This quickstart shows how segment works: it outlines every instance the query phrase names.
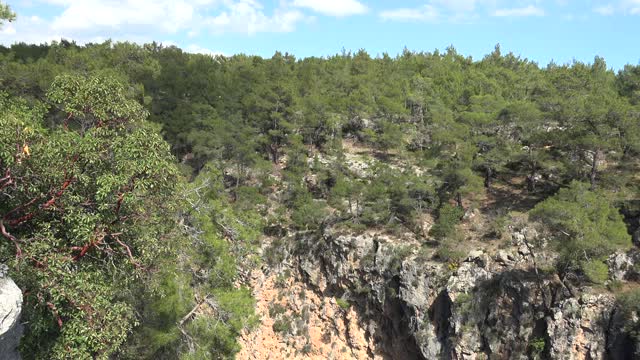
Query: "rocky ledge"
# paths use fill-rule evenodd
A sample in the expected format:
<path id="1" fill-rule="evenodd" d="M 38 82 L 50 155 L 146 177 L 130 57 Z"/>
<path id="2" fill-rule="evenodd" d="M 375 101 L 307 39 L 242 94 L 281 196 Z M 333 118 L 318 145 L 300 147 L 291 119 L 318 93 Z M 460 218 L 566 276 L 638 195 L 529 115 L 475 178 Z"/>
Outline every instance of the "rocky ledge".
<path id="1" fill-rule="evenodd" d="M 409 236 L 401 241 L 381 234 L 346 234 L 328 230 L 321 236 L 308 236 L 300 241 L 306 249 L 298 254 L 300 274 L 313 289 L 322 295 L 346 299 L 356 308 L 369 341 L 377 343 L 386 358 L 419 359 L 633 359 L 638 346 L 624 330 L 615 296 L 604 289 L 582 287 L 569 279 L 561 279 L 550 267 L 554 259 L 546 255 L 543 239 L 531 228 L 512 229 L 509 243 L 501 249 L 471 251 L 464 260 L 456 262 L 438 262 L 422 253 L 420 244 Z M 609 258 L 610 280 L 622 282 L 637 276 L 635 272 L 638 255 L 619 253 Z"/>

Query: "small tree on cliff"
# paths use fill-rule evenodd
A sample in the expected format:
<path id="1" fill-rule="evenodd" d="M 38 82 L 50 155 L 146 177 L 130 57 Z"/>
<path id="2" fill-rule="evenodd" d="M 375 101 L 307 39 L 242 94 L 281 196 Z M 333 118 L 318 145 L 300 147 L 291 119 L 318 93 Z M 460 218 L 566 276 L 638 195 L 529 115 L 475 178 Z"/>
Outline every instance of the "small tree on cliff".
<path id="1" fill-rule="evenodd" d="M 631 246 L 631 241 L 621 214 L 611 203 L 606 193 L 602 191 L 589 191 L 589 184 L 574 181 L 568 188 L 561 189 L 556 196 L 550 198 L 537 205 L 530 213 L 532 220 L 539 220 L 549 227 L 553 234 L 553 239 L 555 244 L 561 252 L 561 266 L 568 269 L 579 269 L 586 273 L 588 277 L 593 278 L 589 274 L 606 257 L 618 249 L 624 249 Z"/>

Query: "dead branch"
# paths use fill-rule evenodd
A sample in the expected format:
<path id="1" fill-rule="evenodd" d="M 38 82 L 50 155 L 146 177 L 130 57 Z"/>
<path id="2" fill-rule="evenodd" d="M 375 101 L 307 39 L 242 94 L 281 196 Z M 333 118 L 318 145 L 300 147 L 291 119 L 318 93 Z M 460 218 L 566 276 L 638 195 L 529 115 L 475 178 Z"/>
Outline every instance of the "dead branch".
<path id="1" fill-rule="evenodd" d="M 196 304 L 189 313 L 184 316 L 180 321 L 178 325 L 181 327 L 185 324 L 184 323 L 190 319 L 200 307 L 208 298 L 208 296 L 207 295 L 204 299 L 196 303 Z"/>

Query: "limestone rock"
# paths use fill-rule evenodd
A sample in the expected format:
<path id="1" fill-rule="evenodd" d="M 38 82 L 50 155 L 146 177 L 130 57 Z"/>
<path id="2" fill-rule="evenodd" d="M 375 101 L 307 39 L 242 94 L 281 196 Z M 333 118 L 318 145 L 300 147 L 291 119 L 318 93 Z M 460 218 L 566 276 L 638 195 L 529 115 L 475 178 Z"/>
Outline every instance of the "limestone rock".
<path id="1" fill-rule="evenodd" d="M 514 259 L 513 255 L 509 252 L 505 250 L 499 250 L 495 256 L 495 261 L 500 264 L 504 266 L 508 266 L 514 263 Z"/>
<path id="2" fill-rule="evenodd" d="M 0 352 L 2 359 L 9 360 L 18 360 L 21 358 L 17 350 L 22 333 L 22 326 L 19 321 L 22 309 L 22 293 L 19 287 L 9 278 L 3 275 L 0 279 Z"/>
<path id="3" fill-rule="evenodd" d="M 481 250 L 474 250 L 469 253 L 469 254 L 466 260 L 468 262 L 472 262 L 482 268 L 486 267 L 489 262 L 489 257 Z"/>
<path id="4" fill-rule="evenodd" d="M 627 280 L 627 276 L 630 272 L 634 270 L 634 263 L 632 258 L 628 255 L 624 253 L 616 253 L 611 255 L 607 261 L 607 263 L 609 266 L 609 279 L 614 280 L 622 281 Z"/>
<path id="5" fill-rule="evenodd" d="M 620 253 L 616 253 L 611 255 L 607 261 L 607 263 L 609 266 L 609 277 L 613 280 L 624 281 L 637 275 L 637 271 L 635 268 L 636 260 L 634 254 Z"/>
<path id="6" fill-rule="evenodd" d="M 550 356 L 555 359 L 606 359 L 607 339 L 609 317 L 615 303 L 615 298 L 611 295 L 594 295 L 584 294 L 581 299 L 571 298 L 567 299 L 553 309 L 553 316 L 547 319 L 547 328 L 550 344 Z"/>
<path id="7" fill-rule="evenodd" d="M 580 359 L 605 360 L 611 354 L 629 354 L 628 338 L 617 312 L 615 297 L 611 294 L 578 287 L 570 292 L 557 275 L 541 271 L 554 263 L 554 252 L 545 251 L 545 242 L 533 228 L 525 226 L 511 232 L 511 241 L 498 249 L 470 250 L 466 259 L 459 264 L 436 262 L 407 234 L 392 235 L 370 232 L 352 234 L 334 233 L 328 228 L 321 239 L 308 239 L 313 250 L 298 254 L 297 264 L 308 286 L 315 290 L 306 299 L 321 295 L 329 301 L 322 307 L 333 311 L 320 317 L 324 326 L 330 325 L 333 342 L 337 339 L 347 347 L 344 358 L 373 359 L 379 358 L 468 360 L 493 359 Z M 611 279 L 624 280 L 636 275 L 635 264 L 640 263 L 640 255 L 632 252 L 615 254 L 608 261 Z M 353 307 L 343 313 L 336 304 L 334 297 L 349 299 Z M 310 326 L 311 338 L 322 342 L 323 335 Z M 291 308 L 303 308 L 301 303 Z M 535 262 L 539 271 L 533 268 Z"/>

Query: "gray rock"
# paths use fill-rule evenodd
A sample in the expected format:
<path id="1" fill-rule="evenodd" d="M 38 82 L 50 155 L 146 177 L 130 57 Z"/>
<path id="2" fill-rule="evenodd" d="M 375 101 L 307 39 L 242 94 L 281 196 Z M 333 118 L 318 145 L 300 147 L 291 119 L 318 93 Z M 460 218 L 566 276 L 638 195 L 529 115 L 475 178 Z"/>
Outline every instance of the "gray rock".
<path id="1" fill-rule="evenodd" d="M 553 359 L 565 359 L 569 360 L 580 359 L 606 359 L 607 337 L 608 328 L 602 324 L 608 324 L 610 315 L 615 303 L 615 298 L 611 295 L 595 295 L 585 294 L 580 299 L 572 298 L 566 299 L 553 309 L 553 316 L 547 318 L 547 330 L 550 344 L 550 354 Z"/>
<path id="2" fill-rule="evenodd" d="M 481 250 L 474 250 L 469 253 L 469 254 L 466 260 L 468 262 L 472 262 L 479 266 L 479 267 L 484 268 L 486 267 L 489 261 L 489 257 Z"/>
<path id="3" fill-rule="evenodd" d="M 631 273 L 635 271 L 635 263 L 633 258 L 629 255 L 625 253 L 616 253 L 611 255 L 607 261 L 609 268 L 609 275 L 610 279 L 614 280 L 621 281 L 627 280 Z"/>
<path id="4" fill-rule="evenodd" d="M 510 265 L 514 262 L 514 258 L 512 254 L 505 250 L 499 250 L 495 256 L 495 261 L 500 264 L 504 266 L 506 266 Z"/>
<path id="5" fill-rule="evenodd" d="M 469 253 L 468 259 L 472 261 L 477 259 L 483 256 L 484 252 L 481 250 L 474 250 Z"/>
<path id="6" fill-rule="evenodd" d="M 540 359 L 547 355 L 551 359 L 605 359 L 607 352 L 620 354 L 629 353 L 621 321 L 612 319 L 617 314 L 615 296 L 608 294 L 591 295 L 588 289 L 575 289 L 573 293 L 569 292 L 558 276 L 539 275 L 533 271 L 533 259 L 539 268 L 553 263 L 553 252 L 545 251 L 544 240 L 532 229 L 525 227 L 512 233 L 511 247 L 498 250 L 471 250 L 464 262 L 455 265 L 428 260 L 417 252 L 407 255 L 399 263 L 394 252 L 398 246 L 407 246 L 406 235 L 393 239 L 389 235 L 357 234 L 353 235 L 335 234 L 318 243 L 318 251 L 299 255 L 300 268 L 308 275 L 311 284 L 318 286 L 316 278 L 327 278 L 328 291 L 339 289 L 357 299 L 370 335 L 389 358 L 462 359 Z M 628 279 L 640 257 L 632 252 L 613 255 L 609 261 L 612 279 Z M 545 353 L 533 356 L 531 352 L 532 344 L 544 341 Z"/>
<path id="7" fill-rule="evenodd" d="M 22 293 L 20 289 L 10 278 L 6 277 L 4 271 L 2 279 L 0 277 L 0 355 L 2 359 L 9 360 L 17 360 L 21 359 L 20 355 L 17 350 L 23 330 L 22 326 L 19 322 L 22 308 Z"/>

